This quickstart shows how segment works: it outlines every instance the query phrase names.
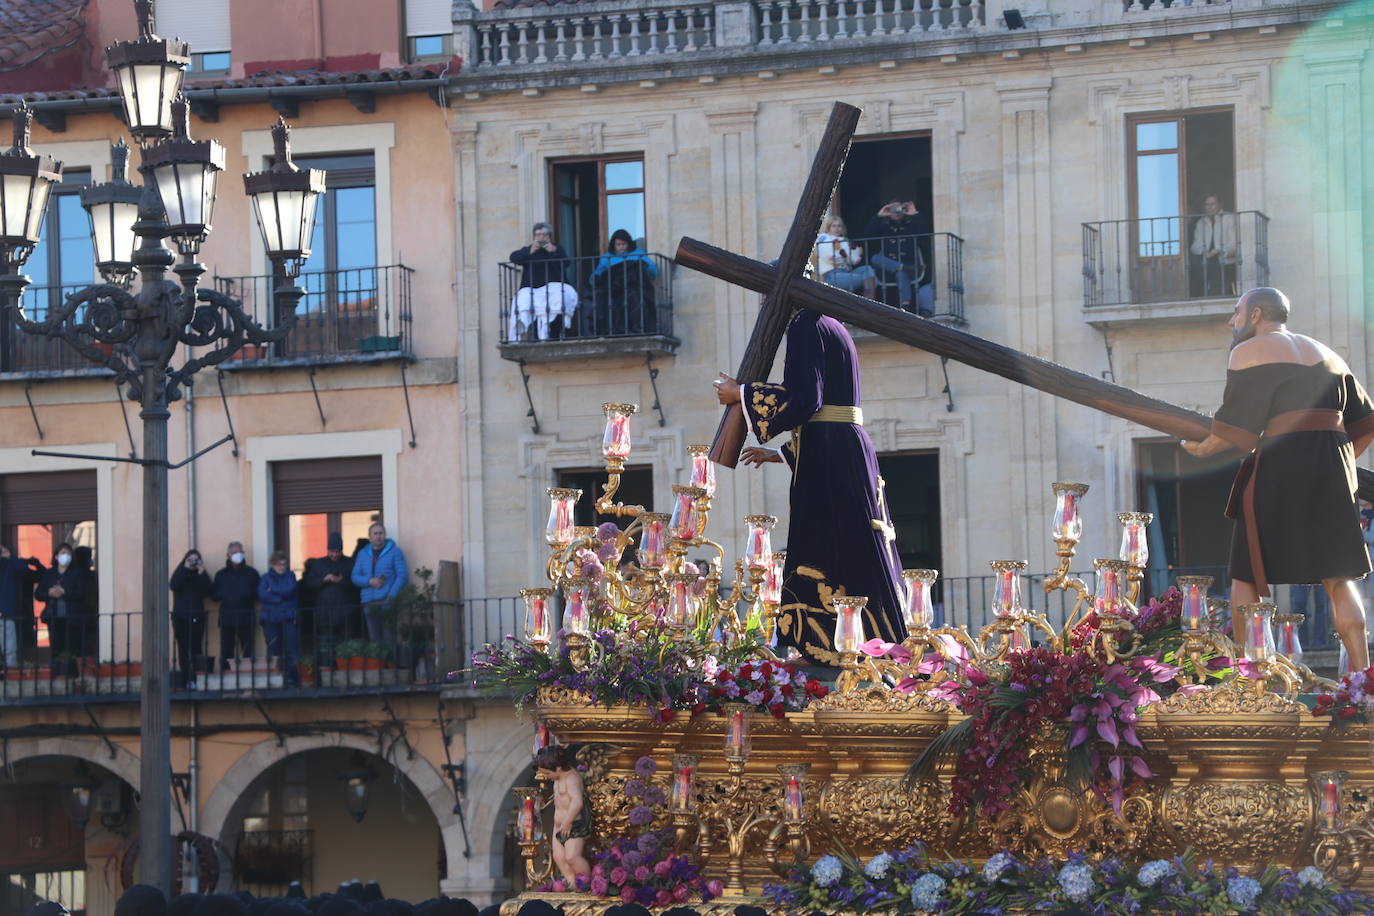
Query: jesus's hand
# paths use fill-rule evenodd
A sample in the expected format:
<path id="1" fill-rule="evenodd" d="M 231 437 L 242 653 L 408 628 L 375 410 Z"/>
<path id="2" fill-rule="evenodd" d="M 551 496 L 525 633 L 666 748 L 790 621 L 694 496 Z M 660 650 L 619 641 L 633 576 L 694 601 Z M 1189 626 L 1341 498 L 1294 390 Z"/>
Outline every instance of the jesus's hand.
<path id="1" fill-rule="evenodd" d="M 765 463 L 783 463 L 783 458 L 778 450 L 753 446 L 744 449 L 741 455 L 741 460 L 746 464 L 758 467 Z"/>
<path id="2" fill-rule="evenodd" d="M 722 371 L 713 383 L 716 388 L 719 403 L 726 406 L 741 402 L 741 389 L 739 383 Z"/>

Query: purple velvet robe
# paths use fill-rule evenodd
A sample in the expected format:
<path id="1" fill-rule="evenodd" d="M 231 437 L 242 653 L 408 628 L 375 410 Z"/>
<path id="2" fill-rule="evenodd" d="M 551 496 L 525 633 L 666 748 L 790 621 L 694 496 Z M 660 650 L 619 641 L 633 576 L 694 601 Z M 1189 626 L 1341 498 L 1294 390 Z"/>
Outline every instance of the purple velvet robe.
<path id="1" fill-rule="evenodd" d="M 783 383 L 748 383 L 740 393 L 749 427 L 761 444 L 786 431 L 793 435 L 781 450 L 792 471 L 789 526 L 778 639 L 780 646 L 796 646 L 812 660 L 833 663 L 834 610 L 829 598 L 839 595 L 867 596 L 868 603 L 864 619 L 866 636 L 898 642 L 906 637 L 901 611 L 900 562 L 872 443 L 862 425 L 811 420 L 823 405 L 858 407 L 861 399 L 858 360 L 852 339 L 841 322 L 806 309 L 793 315 L 787 329 L 787 347 Z"/>

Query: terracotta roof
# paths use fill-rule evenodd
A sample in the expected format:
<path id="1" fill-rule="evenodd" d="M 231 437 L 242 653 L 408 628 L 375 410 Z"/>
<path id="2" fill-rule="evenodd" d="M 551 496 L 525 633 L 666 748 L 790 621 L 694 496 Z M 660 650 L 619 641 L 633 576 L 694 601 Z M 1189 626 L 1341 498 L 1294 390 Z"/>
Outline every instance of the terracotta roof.
<path id="1" fill-rule="evenodd" d="M 335 72 L 319 70 L 277 71 L 266 71 L 243 78 L 217 78 L 185 81 L 185 89 L 193 98 L 198 90 L 203 90 L 348 85 L 363 87 L 368 84 L 429 79 L 437 77 L 443 69 L 443 64 L 427 64 L 374 70 Z M 54 100 L 117 98 L 117 90 L 112 87 L 97 87 L 39 92 L 0 94 L 0 105 L 14 104 L 20 101 L 38 102 Z M 0 5 L 8 2 L 21 3 L 25 0 L 0 0 Z"/>
<path id="2" fill-rule="evenodd" d="M 18 70 L 31 64 L 48 53 L 67 47 L 82 38 L 84 30 L 81 14 L 89 0 L 0 0 L 0 71 Z"/>

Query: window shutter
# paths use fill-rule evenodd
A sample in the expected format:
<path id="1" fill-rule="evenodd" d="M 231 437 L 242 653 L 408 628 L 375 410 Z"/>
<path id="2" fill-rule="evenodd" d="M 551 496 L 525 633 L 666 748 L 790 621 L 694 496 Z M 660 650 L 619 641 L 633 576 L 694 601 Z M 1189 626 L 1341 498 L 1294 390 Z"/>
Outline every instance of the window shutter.
<path id="1" fill-rule="evenodd" d="M 376 456 L 369 457 L 277 462 L 272 464 L 274 507 L 275 516 L 382 509 L 383 505 L 381 458 Z"/>
<path id="2" fill-rule="evenodd" d="M 0 477 L 0 524 L 7 526 L 97 520 L 97 484 L 94 470 L 43 473 L 19 474 Z"/>
<path id="3" fill-rule="evenodd" d="M 450 34 L 453 30 L 452 21 L 452 0 L 405 0 L 406 37 Z"/>
<path id="4" fill-rule="evenodd" d="M 155 0 L 155 30 L 158 35 L 165 38 L 178 38 L 189 43 L 193 53 L 231 51 L 231 39 L 229 7 L 230 0 Z"/>

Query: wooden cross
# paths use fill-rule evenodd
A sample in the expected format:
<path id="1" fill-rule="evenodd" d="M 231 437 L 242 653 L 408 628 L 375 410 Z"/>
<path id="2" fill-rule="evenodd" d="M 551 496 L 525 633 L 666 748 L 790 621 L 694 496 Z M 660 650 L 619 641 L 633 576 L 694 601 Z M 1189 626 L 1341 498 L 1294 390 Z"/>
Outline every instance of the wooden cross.
<path id="1" fill-rule="evenodd" d="M 767 295 L 736 378 L 741 384 L 761 380 L 768 374 L 792 308 L 807 308 L 920 349 L 1183 439 L 1202 440 L 1210 433 L 1210 417 L 1083 373 L 799 275 L 813 243 L 829 193 L 817 204 L 815 190 L 822 185 L 831 193 L 848 150 L 860 110 L 837 102 L 814 162 L 803 198 L 777 268 L 688 237 L 681 239 L 676 256 L 677 264 Z M 727 467 L 735 467 L 746 433 L 741 407 L 733 404 L 723 419 L 712 447 L 711 459 Z M 1374 471 L 1358 467 L 1359 497 L 1374 501 Z M 799 256 L 793 242 L 806 247 Z M 805 229 L 807 238 L 793 238 Z"/>

